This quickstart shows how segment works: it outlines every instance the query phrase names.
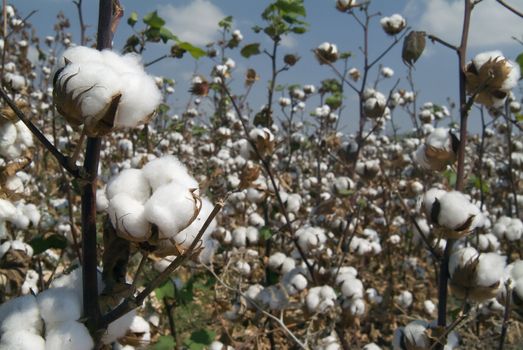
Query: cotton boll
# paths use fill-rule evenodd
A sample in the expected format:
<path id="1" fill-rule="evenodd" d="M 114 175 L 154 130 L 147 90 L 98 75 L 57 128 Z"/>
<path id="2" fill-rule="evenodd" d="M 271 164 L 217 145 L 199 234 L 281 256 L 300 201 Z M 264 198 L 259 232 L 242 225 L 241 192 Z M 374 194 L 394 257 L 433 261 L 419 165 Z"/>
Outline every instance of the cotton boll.
<path id="1" fill-rule="evenodd" d="M 40 312 L 41 317 L 44 321 L 47 329 L 55 327 L 59 323 L 75 321 L 80 320 L 82 307 L 78 295 L 70 289 L 63 287 L 59 288 L 54 288 L 48 289 L 38 294 L 36 298 Z"/>
<path id="2" fill-rule="evenodd" d="M 81 323 L 75 321 L 71 322 L 67 322 L 59 324 L 55 327 L 46 330 L 46 350 L 69 350 L 73 349 L 78 350 L 90 350 L 94 347 L 94 343 L 86 327 Z"/>
<path id="3" fill-rule="evenodd" d="M 5 151 L 4 151 L 7 147 L 12 145 L 15 143 L 17 136 L 17 130 L 14 124 L 15 123 L 7 122 L 2 122 L 4 123 L 0 123 L 0 154 L 5 157 Z"/>
<path id="4" fill-rule="evenodd" d="M 108 213 L 114 228 L 116 229 L 119 234 L 126 238 L 138 241 L 144 241 L 148 239 L 151 234 L 150 220 L 146 215 L 146 207 L 140 202 L 131 197 L 126 193 L 121 193 L 114 196 L 109 203 Z"/>
<path id="5" fill-rule="evenodd" d="M 374 288 L 368 288 L 365 292 L 365 296 L 368 301 L 375 304 L 379 304 L 383 301 L 383 297 L 379 295 L 377 290 Z"/>
<path id="6" fill-rule="evenodd" d="M 370 344 L 366 344 L 362 349 L 363 350 L 381 350 L 381 349 L 377 344 L 373 343 L 368 343 Z"/>
<path id="7" fill-rule="evenodd" d="M 478 258 L 478 252 L 472 247 L 466 247 L 457 250 L 451 254 L 449 261 L 449 273 L 451 277 L 454 273 L 458 267 L 463 267 L 469 262 L 473 260 Z"/>
<path id="8" fill-rule="evenodd" d="M 332 287 L 328 286 L 318 286 L 310 289 L 307 295 L 306 300 L 306 306 L 310 312 L 316 312 L 323 313 L 335 305 L 336 295 Z"/>
<path id="9" fill-rule="evenodd" d="M 247 302 L 247 306 L 252 309 L 254 306 L 251 301 L 251 300 L 255 302 L 257 301 L 260 293 L 264 288 L 262 285 L 258 284 L 252 284 L 254 285 L 250 285 L 245 293 L 246 297 L 248 298 Z"/>
<path id="10" fill-rule="evenodd" d="M 244 227 L 238 227 L 232 231 L 232 244 L 236 247 L 244 247 L 246 246 L 247 238 L 247 229 Z"/>
<path id="11" fill-rule="evenodd" d="M 36 205 L 32 204 L 26 204 L 22 207 L 22 211 L 25 216 L 30 220 L 31 224 L 35 227 L 37 227 L 40 221 L 41 217 L 41 215 Z"/>
<path id="12" fill-rule="evenodd" d="M 256 227 L 248 226 L 246 230 L 246 239 L 249 245 L 255 245 L 258 243 L 259 239 L 259 232 L 257 228 Z"/>
<path id="13" fill-rule="evenodd" d="M 410 307 L 413 301 L 413 294 L 408 291 L 402 291 L 399 295 L 395 297 L 395 301 L 399 304 L 399 306 L 406 309 L 406 308 Z"/>
<path id="14" fill-rule="evenodd" d="M 437 188 L 432 188 L 426 192 L 423 197 L 422 201 L 423 207 L 425 211 L 428 215 L 430 218 L 430 212 L 431 214 L 432 207 L 436 199 L 440 200 L 439 199 L 448 192 L 445 191 Z"/>
<path id="15" fill-rule="evenodd" d="M 404 339 L 418 348 L 423 349 L 428 349 L 430 346 L 430 340 L 425 332 L 429 326 L 427 322 L 422 320 L 411 321 L 403 330 L 404 335 Z"/>
<path id="16" fill-rule="evenodd" d="M 42 321 L 40 317 L 40 313 L 38 307 L 35 297 L 31 295 L 27 295 L 13 299 L 12 299 L 0 305 L 0 334 L 21 330 L 26 330 L 38 335 L 42 329 Z"/>
<path id="17" fill-rule="evenodd" d="M 13 193 L 20 194 L 24 192 L 24 185 L 22 181 L 18 176 L 14 175 L 8 177 L 7 178 L 4 183 L 5 188 L 9 191 Z"/>
<path id="18" fill-rule="evenodd" d="M 258 295 L 258 299 L 262 305 L 264 305 L 272 310 L 281 310 L 287 305 L 288 301 L 286 294 L 283 290 L 276 286 L 273 285 L 263 289 Z"/>
<path id="19" fill-rule="evenodd" d="M 439 199 L 440 209 L 438 217 L 438 224 L 445 227 L 453 230 L 460 229 L 462 225 L 464 225 L 470 217 L 482 215 L 475 205 L 471 204 L 467 198 L 460 192 L 456 191 L 451 191 L 444 195 Z M 474 227 L 472 222 L 468 229 L 473 229 Z"/>
<path id="20" fill-rule="evenodd" d="M 147 163 L 142 170 L 150 185 L 154 192 L 161 186 L 165 185 L 173 181 L 177 182 L 181 186 L 192 189 L 199 187 L 197 182 L 189 174 L 186 167 L 174 156 L 163 156 L 165 157 L 158 158 Z"/>
<path id="21" fill-rule="evenodd" d="M 158 226 L 161 238 L 172 238 L 187 227 L 191 222 L 195 215 L 197 210 L 195 196 L 192 192 L 184 187 L 180 186 L 177 182 L 174 181 L 166 185 L 160 186 L 153 194 L 145 205 L 145 216 L 148 221 Z"/>
<path id="22" fill-rule="evenodd" d="M 436 307 L 434 303 L 430 300 L 425 300 L 423 304 L 423 307 L 425 312 L 430 315 L 434 315 L 433 314 L 436 309 Z"/>
<path id="23" fill-rule="evenodd" d="M 245 276 L 249 276 L 251 272 L 251 267 L 248 262 L 241 260 L 240 260 L 236 262 L 235 266 L 241 275 Z"/>
<path id="24" fill-rule="evenodd" d="M 307 279 L 304 274 L 307 273 L 301 268 L 296 268 L 284 274 L 282 281 L 283 286 L 289 295 L 293 295 L 303 290 L 307 287 L 308 283 Z"/>
<path id="25" fill-rule="evenodd" d="M 341 291 L 345 298 L 362 298 L 364 289 L 362 283 L 359 279 L 355 278 L 348 278 L 343 281 L 343 283 L 341 286 Z"/>
<path id="26" fill-rule="evenodd" d="M 109 344 L 124 336 L 132 324 L 134 319 L 136 315 L 136 310 L 132 310 L 118 319 L 109 324 L 105 333 L 102 338 L 102 342 L 105 344 Z"/>
<path id="27" fill-rule="evenodd" d="M 39 290 L 38 285 L 39 276 L 37 272 L 33 270 L 28 270 L 23 284 L 22 283 L 21 290 L 22 294 L 25 295 L 34 293 L 38 293 Z M 3 254 L 0 253 L 0 260 Z"/>
<path id="28" fill-rule="evenodd" d="M 44 339 L 39 335 L 29 331 L 20 329 L 8 332 L 2 335 L 0 342 L 0 349 L 13 350 L 46 350 L 46 343 Z"/>
<path id="29" fill-rule="evenodd" d="M 356 299 L 351 300 L 350 304 L 349 309 L 350 314 L 354 316 L 360 316 L 364 315 L 366 308 L 366 306 L 364 300 L 360 298 L 356 298 Z"/>
<path id="30" fill-rule="evenodd" d="M 496 253 L 484 253 L 479 256 L 479 261 L 476 272 L 476 281 L 479 286 L 489 287 L 499 282 L 501 277 L 502 277 L 506 262 L 506 257 L 500 255 Z"/>
<path id="31" fill-rule="evenodd" d="M 111 200 L 116 194 L 125 193 L 130 197 L 143 204 L 150 197 L 151 191 L 148 181 L 143 171 L 138 169 L 125 169 L 111 179 L 107 185 L 106 190 L 107 199 Z"/>
<path id="32" fill-rule="evenodd" d="M 63 53 L 61 58 L 58 61 L 58 68 L 63 68 L 66 64 L 65 59 L 75 63 L 91 62 L 95 62 L 102 63 L 103 59 L 101 52 L 84 46 L 76 46 L 69 48 Z"/>
<path id="33" fill-rule="evenodd" d="M 22 146 L 20 150 L 24 150 L 28 148 L 28 147 L 32 147 L 34 143 L 33 140 L 33 135 L 32 133 L 26 125 L 21 121 L 17 121 L 18 122 L 14 123 L 15 126 L 17 131 L 17 135 L 16 142 L 20 145 Z"/>

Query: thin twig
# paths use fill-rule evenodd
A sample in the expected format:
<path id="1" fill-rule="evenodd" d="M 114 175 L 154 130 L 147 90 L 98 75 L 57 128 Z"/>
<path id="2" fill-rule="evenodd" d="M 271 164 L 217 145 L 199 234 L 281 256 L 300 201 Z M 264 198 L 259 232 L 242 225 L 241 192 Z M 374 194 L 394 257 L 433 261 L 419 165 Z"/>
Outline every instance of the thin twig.
<path id="1" fill-rule="evenodd" d="M 17 116 L 28 128 L 32 133 L 49 151 L 56 159 L 62 167 L 68 171 L 72 175 L 76 178 L 84 180 L 89 181 L 87 175 L 83 169 L 74 165 L 69 163 L 69 158 L 62 154 L 45 136 L 25 115 L 18 107 L 14 101 L 10 98 L 3 88 L 0 88 L 0 96 L 9 106 L 14 111 Z"/>
<path id="2" fill-rule="evenodd" d="M 507 9 L 520 17 L 523 17 L 523 12 L 520 11 L 515 8 L 509 4 L 508 4 L 503 0 L 496 0 L 497 2 Z"/>

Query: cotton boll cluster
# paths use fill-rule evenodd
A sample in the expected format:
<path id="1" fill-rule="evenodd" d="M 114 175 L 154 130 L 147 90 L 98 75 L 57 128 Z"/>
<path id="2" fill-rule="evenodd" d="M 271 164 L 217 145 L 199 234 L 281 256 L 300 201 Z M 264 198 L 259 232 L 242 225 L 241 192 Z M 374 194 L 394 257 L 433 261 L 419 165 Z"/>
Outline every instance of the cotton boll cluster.
<path id="1" fill-rule="evenodd" d="M 493 107 L 497 108 L 502 106 L 511 90 L 516 86 L 520 76 L 520 69 L 518 64 L 507 59 L 503 55 L 500 51 L 492 51 L 478 54 L 466 65 L 466 86 L 468 94 L 475 97 L 476 102 L 480 103 L 488 107 Z"/>
<path id="2" fill-rule="evenodd" d="M 343 297 L 342 304 L 342 308 L 346 310 L 353 317 L 361 316 L 365 313 L 366 307 L 364 299 L 364 290 L 363 283 L 357 277 L 357 271 L 352 267 L 341 267 L 338 269 L 335 268 L 332 272 L 335 278 L 335 282 L 339 287 Z"/>
<path id="3" fill-rule="evenodd" d="M 127 128 L 133 128 L 148 121 L 153 115 L 161 99 L 161 95 L 153 79 L 144 72 L 139 56 L 132 54 L 121 56 L 109 50 L 100 51 L 82 46 L 77 46 L 66 50 L 58 61 L 59 65 L 53 80 L 54 86 L 53 99 L 58 111 L 73 126 L 84 125 L 84 132 L 90 136 L 97 136 L 106 134 L 114 129 Z"/>
<path id="4" fill-rule="evenodd" d="M 406 21 L 401 15 L 397 14 L 393 14 L 392 16 L 388 17 L 383 17 L 380 21 L 380 23 L 383 29 L 387 34 L 391 35 L 395 35 L 401 32 L 406 26 Z"/>
<path id="5" fill-rule="evenodd" d="M 268 260 L 268 267 L 272 270 L 280 273 L 285 274 L 295 268 L 296 263 L 294 259 L 285 255 L 283 252 L 278 252 L 271 255 Z"/>
<path id="6" fill-rule="evenodd" d="M 445 169 L 450 164 L 454 163 L 456 159 L 456 156 L 459 145 L 459 141 L 455 135 L 448 129 L 442 128 L 438 128 L 433 130 L 424 143 L 419 146 L 414 155 L 414 158 L 418 165 L 428 170 L 433 170 L 440 171 Z"/>
<path id="7" fill-rule="evenodd" d="M 501 280 L 506 263 L 506 257 L 500 255 L 496 253 L 484 253 L 480 254 L 472 247 L 465 248 L 461 248 L 452 253 L 449 262 L 450 286 L 452 291 L 455 296 L 461 299 L 467 298 L 473 301 L 481 301 L 492 298 L 496 296 L 501 287 Z"/>

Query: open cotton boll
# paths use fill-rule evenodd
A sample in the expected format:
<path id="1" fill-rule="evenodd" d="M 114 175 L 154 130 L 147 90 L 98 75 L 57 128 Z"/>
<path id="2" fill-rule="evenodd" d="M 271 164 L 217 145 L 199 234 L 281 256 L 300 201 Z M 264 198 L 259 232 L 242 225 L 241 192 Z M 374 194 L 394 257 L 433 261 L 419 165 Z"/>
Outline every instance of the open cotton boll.
<path id="1" fill-rule="evenodd" d="M 32 132 L 29 129 L 22 121 L 16 121 L 18 122 L 14 123 L 17 133 L 16 142 L 21 146 L 21 150 L 24 150 L 34 145 Z"/>
<path id="2" fill-rule="evenodd" d="M 445 128 L 435 128 L 433 132 L 432 131 L 426 140 L 426 145 L 430 146 L 436 149 L 452 149 L 452 140 L 450 136 L 449 129 Z"/>
<path id="3" fill-rule="evenodd" d="M 144 73 L 140 74 L 132 73 L 128 73 L 120 76 L 121 83 L 124 87 L 122 97 L 119 104 L 115 120 L 115 128 L 130 128 L 135 127 L 149 120 L 152 116 L 156 108 L 160 103 L 162 98 L 161 94 L 152 78 Z"/>
<path id="4" fill-rule="evenodd" d="M 58 68 L 63 68 L 66 64 L 65 59 L 75 63 L 93 62 L 102 63 L 103 59 L 101 52 L 97 50 L 88 47 L 82 46 L 75 46 L 65 50 L 61 57 L 58 61 Z"/>
<path id="5" fill-rule="evenodd" d="M 341 291 L 343 295 L 347 298 L 362 298 L 363 296 L 364 289 L 363 287 L 363 283 L 358 279 L 354 277 L 352 278 L 346 278 L 343 282 L 341 286 Z"/>
<path id="6" fill-rule="evenodd" d="M 4 123 L 0 123 L 0 151 L 3 156 L 5 156 L 5 151 L 3 150 L 15 143 L 17 136 L 17 130 L 14 124 L 15 123 L 7 122 L 2 122 Z"/>
<path id="7" fill-rule="evenodd" d="M 425 193 L 422 199 L 422 204 L 425 211 L 429 217 L 435 200 L 440 198 L 447 193 L 446 191 L 436 188 L 432 188 L 425 192 Z"/>
<path id="8" fill-rule="evenodd" d="M 282 283 L 285 289 L 289 295 L 293 295 L 305 289 L 308 285 L 308 281 L 306 277 L 305 278 L 306 272 L 303 268 L 295 268 L 284 274 L 282 279 Z"/>
<path id="9" fill-rule="evenodd" d="M 407 291 L 402 291 L 399 295 L 394 298 L 397 304 L 401 306 L 399 307 L 406 308 L 407 308 L 411 306 L 413 301 L 413 296 L 411 292 Z"/>
<path id="10" fill-rule="evenodd" d="M 91 350 L 94 346 L 93 340 L 84 324 L 74 321 L 72 322 L 66 322 L 58 324 L 54 327 L 46 330 L 46 350 Z"/>
<path id="11" fill-rule="evenodd" d="M 167 184 L 173 181 L 175 181 L 185 188 L 199 188 L 197 181 L 191 176 L 189 174 L 186 167 L 174 156 L 165 156 L 153 160 L 147 163 L 142 169 L 142 170 L 154 192 L 159 187 Z"/>
<path id="12" fill-rule="evenodd" d="M 503 275 L 506 263 L 506 257 L 500 255 L 496 253 L 484 253 L 479 256 L 479 262 L 476 271 L 476 283 L 480 286 L 489 287 L 499 282 Z"/>
<path id="13" fill-rule="evenodd" d="M 127 195 L 143 204 L 147 201 L 151 194 L 151 189 L 143 171 L 138 169 L 124 169 L 117 175 L 111 178 L 107 185 L 106 190 L 107 199 L 111 200 L 116 195 L 122 193 L 126 193 Z"/>
<path id="14" fill-rule="evenodd" d="M 336 295 L 332 287 L 328 286 L 317 286 L 319 287 L 314 287 L 309 290 L 305 300 L 307 308 L 310 312 L 316 312 L 323 313 L 329 309 L 329 308 L 334 306 L 336 298 Z"/>
<path id="15" fill-rule="evenodd" d="M 109 324 L 106 331 L 102 337 L 102 342 L 105 344 L 109 344 L 124 336 L 131 325 L 136 314 L 136 310 L 132 310 L 118 319 Z"/>
<path id="16" fill-rule="evenodd" d="M 119 234 L 125 238 L 138 241 L 143 241 L 148 239 L 151 233 L 151 226 L 146 215 L 146 210 L 143 204 L 131 197 L 126 193 L 119 193 L 110 200 L 108 210 L 107 210 L 112 224 Z"/>
<path id="17" fill-rule="evenodd" d="M 30 293 L 38 293 L 39 289 L 38 287 L 39 275 L 36 271 L 32 270 L 28 270 L 25 278 L 24 282 L 21 287 L 21 291 L 23 295 L 26 295 Z M 0 252 L 0 260 L 2 255 Z"/>
<path id="18" fill-rule="evenodd" d="M 521 279 L 523 280 L 523 260 L 519 260 L 512 263 L 506 267 L 506 270 L 508 270 L 509 275 L 512 280 L 515 281 Z"/>
<path id="19" fill-rule="evenodd" d="M 430 340 L 426 332 L 429 326 L 428 322 L 421 320 L 416 320 L 411 322 L 405 327 L 403 331 L 404 337 L 404 342 L 408 342 L 413 345 L 417 348 L 422 349 L 428 349 L 430 346 Z"/>
<path id="20" fill-rule="evenodd" d="M 472 62 L 478 72 L 480 68 L 488 61 L 492 59 L 494 59 L 498 57 L 503 57 L 503 53 L 501 51 L 497 50 L 492 50 L 494 51 L 483 52 L 476 55 L 472 60 Z"/>
<path id="21" fill-rule="evenodd" d="M 202 206 L 198 215 L 194 221 L 186 228 L 176 235 L 174 237 L 175 242 L 184 249 L 188 249 L 193 242 L 205 222 L 211 213 L 214 207 L 210 201 L 206 198 L 202 198 Z M 208 227 L 203 234 L 201 239 L 204 245 L 206 241 L 210 239 L 210 235 L 215 229 L 217 225 L 216 221 L 214 218 Z"/>
<path id="22" fill-rule="evenodd" d="M 0 335 L 9 332 L 21 330 L 26 330 L 38 335 L 42 329 L 42 321 L 40 317 L 40 313 L 38 307 L 35 297 L 31 295 L 28 295 L 12 299 L 0 305 Z"/>
<path id="23" fill-rule="evenodd" d="M 452 230 L 458 229 L 468 221 L 470 217 L 475 216 L 475 217 L 481 215 L 479 208 L 472 204 L 470 202 L 461 192 L 456 191 L 452 191 L 447 193 L 439 198 L 440 209 L 438 217 L 438 224 Z M 467 228 L 470 230 L 474 228 L 474 222 Z"/>
<path id="24" fill-rule="evenodd" d="M 473 260 L 478 258 L 478 254 L 477 250 L 472 247 L 465 247 L 459 249 L 451 254 L 449 261 L 449 273 L 452 277 L 458 267 L 463 267 L 469 262 Z"/>
<path id="25" fill-rule="evenodd" d="M 44 321 L 47 329 L 52 328 L 57 324 L 64 322 L 76 321 L 80 319 L 82 307 L 78 295 L 70 289 L 63 287 L 59 288 L 53 288 L 45 290 L 37 295 L 37 301 L 41 317 Z"/>
<path id="26" fill-rule="evenodd" d="M 29 331 L 25 330 L 15 330 L 3 334 L 0 340 L 0 349 L 13 350 L 46 350 L 46 343 L 44 339 L 39 335 Z"/>
<path id="27" fill-rule="evenodd" d="M 175 182 L 159 187 L 145 205 L 145 215 L 148 221 L 157 225 L 160 230 L 160 238 L 172 238 L 189 225 L 195 216 L 197 208 L 196 203 L 195 196 L 191 191 Z"/>

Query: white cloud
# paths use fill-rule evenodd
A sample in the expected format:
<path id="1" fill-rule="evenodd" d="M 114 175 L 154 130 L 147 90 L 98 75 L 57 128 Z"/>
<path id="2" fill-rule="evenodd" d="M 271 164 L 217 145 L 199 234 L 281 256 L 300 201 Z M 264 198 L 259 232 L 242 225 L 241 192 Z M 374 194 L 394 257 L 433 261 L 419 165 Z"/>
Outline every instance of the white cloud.
<path id="1" fill-rule="evenodd" d="M 159 7 L 159 13 L 166 21 L 166 26 L 176 35 L 182 40 L 197 45 L 204 45 L 214 40 L 218 32 L 218 22 L 226 16 L 221 10 L 210 1 L 206 0 L 192 0 L 184 6 L 163 5 Z"/>
<path id="2" fill-rule="evenodd" d="M 469 38 L 469 47 L 500 47 L 509 45 L 514 43 L 512 36 L 520 37 L 522 33 L 520 18 L 504 8 L 494 1 L 484 1 L 475 6 L 472 14 Z M 410 0 L 406 6 L 404 12 L 408 17 L 420 19 L 417 21 L 410 20 L 415 30 L 424 30 L 454 44 L 458 44 L 461 37 L 464 7 L 464 0 Z"/>
<path id="3" fill-rule="evenodd" d="M 281 41 L 280 43 L 282 47 L 289 49 L 293 49 L 297 47 L 298 46 L 298 42 L 295 37 L 287 35 L 285 35 L 281 37 Z"/>

